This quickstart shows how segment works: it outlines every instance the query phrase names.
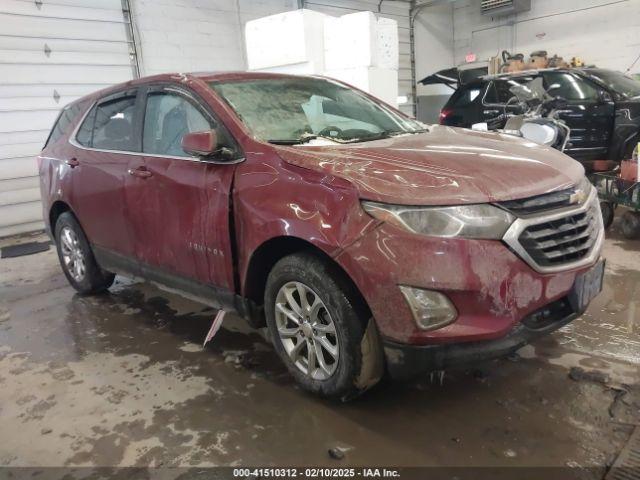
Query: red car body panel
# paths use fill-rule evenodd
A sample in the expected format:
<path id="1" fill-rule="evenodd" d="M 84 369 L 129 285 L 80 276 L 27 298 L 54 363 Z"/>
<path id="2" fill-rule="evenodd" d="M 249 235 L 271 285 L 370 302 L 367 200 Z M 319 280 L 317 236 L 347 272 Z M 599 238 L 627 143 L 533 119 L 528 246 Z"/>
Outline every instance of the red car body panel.
<path id="1" fill-rule="evenodd" d="M 106 153 L 80 149 L 68 142 L 68 134 L 46 148 L 41 155 L 41 185 L 45 219 L 49 219 L 53 203 L 64 202 L 76 214 L 91 243 L 163 269 L 168 272 L 246 296 L 252 255 L 268 242 L 283 237 L 301 239 L 334 259 L 353 281 L 369 305 L 382 337 L 395 341 L 420 345 L 493 339 L 505 334 L 526 315 L 570 292 L 576 273 L 582 269 L 544 275 L 535 271 L 500 241 L 437 238 L 417 235 L 371 218 L 361 207 L 361 199 L 403 204 L 446 205 L 489 202 L 534 196 L 575 185 L 585 173 L 579 164 L 558 152 L 498 134 L 470 132 L 448 127 L 434 127 L 431 132 L 357 144 L 325 147 L 272 145 L 253 139 L 230 107 L 215 94 L 205 81 L 277 77 L 270 74 L 232 73 L 213 75 L 164 75 L 128 82 L 127 87 L 166 82 L 181 85 L 196 93 L 214 112 L 244 152 L 244 162 L 225 165 L 133 154 Z M 397 285 L 421 287 L 445 292 L 460 313 L 457 321 L 434 331 L 419 330 Z M 87 106 L 108 93 L 124 88 L 119 86 L 89 96 Z M 127 174 L 128 170 L 143 169 L 152 174 L 144 179 Z M 71 168 L 64 161 L 77 157 L 79 166 Z"/>
<path id="2" fill-rule="evenodd" d="M 491 240 L 450 239 L 423 237 L 408 233 L 394 226 L 383 224 L 367 234 L 339 255 L 337 259 L 358 285 L 366 298 L 383 337 L 400 343 L 423 344 L 487 340 L 498 338 L 506 333 L 525 316 L 566 295 L 573 285 L 576 273 L 585 269 L 546 275 L 538 274 L 500 242 Z M 411 285 L 445 293 L 456 307 L 459 316 L 454 323 L 436 330 L 424 331 L 417 328 L 408 306 L 396 285 Z"/>
<path id="3" fill-rule="evenodd" d="M 282 158 L 293 164 L 342 177 L 352 182 L 363 198 L 388 203 L 412 205 L 449 205 L 493 202 L 524 198 L 569 187 L 576 184 L 584 175 L 584 170 L 577 162 L 568 162 L 565 155 L 554 149 L 540 146 L 510 135 L 491 132 L 477 132 L 451 127 L 435 126 L 427 133 L 402 136 L 362 143 L 316 147 L 282 147 L 278 149 Z"/>

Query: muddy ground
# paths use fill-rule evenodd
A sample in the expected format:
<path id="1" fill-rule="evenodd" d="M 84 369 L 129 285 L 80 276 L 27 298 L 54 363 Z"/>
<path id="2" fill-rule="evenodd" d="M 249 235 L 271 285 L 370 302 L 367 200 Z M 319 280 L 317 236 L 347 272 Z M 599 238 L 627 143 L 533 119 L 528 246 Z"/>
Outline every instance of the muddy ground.
<path id="1" fill-rule="evenodd" d="M 299 391 L 263 337 L 232 317 L 204 351 L 201 346 L 215 312 L 206 307 L 148 285 L 120 278 L 108 294 L 92 297 L 78 297 L 63 277 L 54 251 L 0 261 L 0 466 L 186 466 L 241 465 L 585 466 L 593 478 L 601 478 L 640 420 L 640 242 L 622 241 L 614 230 L 606 242 L 607 274 L 604 290 L 583 317 L 556 333 L 521 350 L 516 356 L 446 373 L 409 384 L 385 383 L 358 400 L 344 405 L 321 400 Z M 336 461 L 327 450 L 342 447 L 345 458 Z M 572 367 L 600 373 L 596 375 L 582 375 Z"/>

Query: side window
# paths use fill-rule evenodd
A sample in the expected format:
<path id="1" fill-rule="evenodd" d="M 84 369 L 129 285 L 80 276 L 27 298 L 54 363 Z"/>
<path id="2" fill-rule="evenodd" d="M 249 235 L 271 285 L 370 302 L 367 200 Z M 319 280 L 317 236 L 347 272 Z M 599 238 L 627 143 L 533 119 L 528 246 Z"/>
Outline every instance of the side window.
<path id="1" fill-rule="evenodd" d="M 122 97 L 112 100 L 108 100 L 97 105 L 95 113 L 94 125 L 91 144 L 93 148 L 122 151 L 134 151 L 135 147 L 133 127 L 133 122 L 135 107 L 135 96 Z"/>
<path id="2" fill-rule="evenodd" d="M 548 89 L 550 95 L 557 97 L 561 97 L 569 101 L 598 101 L 598 95 L 597 89 L 586 81 L 568 73 L 554 72 L 548 72 L 543 75 L 546 83 L 545 88 Z"/>
<path id="3" fill-rule="evenodd" d="M 528 78 L 524 81 L 517 82 L 514 80 L 494 80 L 487 90 L 487 93 L 484 98 L 484 103 L 492 103 L 498 105 L 505 105 L 515 96 L 511 92 L 511 88 L 512 86 L 527 82 L 532 80 L 532 78 Z"/>
<path id="4" fill-rule="evenodd" d="M 530 76 L 519 76 L 516 78 L 504 78 L 493 80 L 489 86 L 485 95 L 484 100 L 484 104 L 495 104 L 504 105 L 508 103 L 514 96 L 510 89 L 514 86 L 525 84 L 530 82 L 537 78 L 537 75 L 532 75 Z"/>
<path id="5" fill-rule="evenodd" d="M 480 94 L 481 90 L 481 85 L 475 85 L 473 86 L 469 86 L 463 87 L 454 93 L 450 105 L 454 107 L 465 107 L 473 103 L 477 99 Z"/>
<path id="6" fill-rule="evenodd" d="M 83 109 L 86 104 L 85 102 L 68 106 L 63 109 L 57 119 L 45 144 L 45 147 L 55 142 L 67 133 L 77 116 Z"/>
<path id="7" fill-rule="evenodd" d="M 155 92 L 148 95 L 144 122 L 143 139 L 143 152 L 147 153 L 172 156 L 187 156 L 181 146 L 183 136 L 188 133 L 213 129 L 216 127 L 193 103 L 183 96 L 172 92 Z"/>
<path id="8" fill-rule="evenodd" d="M 497 104 L 504 105 L 508 103 L 510 99 L 514 96 L 509 89 L 514 85 L 508 81 L 504 80 L 494 80 L 489 86 L 486 94 L 484 99 L 485 103 L 492 104 Z"/>
<path id="9" fill-rule="evenodd" d="M 81 145 L 87 147 L 91 147 L 92 136 L 93 132 L 94 123 L 95 119 L 96 107 L 94 106 L 91 111 L 85 118 L 76 135 L 76 141 Z"/>

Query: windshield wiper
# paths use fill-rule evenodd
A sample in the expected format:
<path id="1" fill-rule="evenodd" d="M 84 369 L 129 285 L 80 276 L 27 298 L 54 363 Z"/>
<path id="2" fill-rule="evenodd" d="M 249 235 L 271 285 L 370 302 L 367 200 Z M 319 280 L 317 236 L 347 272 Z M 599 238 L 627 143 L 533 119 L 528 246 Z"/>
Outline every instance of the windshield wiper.
<path id="1" fill-rule="evenodd" d="M 270 139 L 269 138 L 268 143 L 279 145 L 293 145 L 302 144 L 303 142 L 297 139 Z"/>
<path id="2" fill-rule="evenodd" d="M 310 133 L 306 133 L 295 139 L 271 139 L 267 141 L 270 143 L 280 145 L 294 145 L 307 143 L 314 139 L 321 138 L 329 140 L 338 143 L 344 143 L 336 138 L 323 135 L 319 135 Z"/>
<path id="3" fill-rule="evenodd" d="M 345 139 L 310 133 L 306 133 L 295 139 L 272 139 L 267 141 L 270 143 L 280 145 L 295 145 L 307 143 L 312 140 L 319 138 L 326 139 L 336 143 L 340 143 L 344 144 L 349 143 L 357 143 L 383 139 L 405 134 L 410 134 L 423 133 L 428 131 L 428 129 L 418 129 L 416 130 L 385 130 L 361 137 L 351 138 L 347 138 Z"/>
<path id="4" fill-rule="evenodd" d="M 383 131 L 375 133 L 365 136 L 357 138 L 346 140 L 345 143 L 354 143 L 371 141 L 389 138 L 405 134 L 420 133 L 427 130 L 417 131 L 391 130 L 383 130 Z"/>

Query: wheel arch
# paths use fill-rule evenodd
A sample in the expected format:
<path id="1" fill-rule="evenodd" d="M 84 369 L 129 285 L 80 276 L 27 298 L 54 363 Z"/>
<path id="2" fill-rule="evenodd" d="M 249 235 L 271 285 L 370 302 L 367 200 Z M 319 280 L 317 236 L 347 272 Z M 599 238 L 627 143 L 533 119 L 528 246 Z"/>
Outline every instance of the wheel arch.
<path id="1" fill-rule="evenodd" d="M 288 255 L 299 253 L 307 253 L 315 256 L 325 261 L 336 275 L 336 279 L 341 285 L 352 297 L 356 303 L 355 307 L 370 318 L 371 310 L 366 300 L 355 283 L 343 267 L 334 259 L 320 248 L 310 242 L 298 237 L 286 236 L 278 236 L 265 241 L 252 253 L 243 280 L 243 295 L 258 305 L 264 305 L 264 293 L 269 273 L 278 261 Z"/>
<path id="2" fill-rule="evenodd" d="M 78 218 L 67 203 L 61 200 L 56 200 L 51 206 L 49 210 L 48 218 L 50 230 L 54 236 L 55 234 L 55 226 L 58 219 L 62 213 L 69 212 Z"/>

